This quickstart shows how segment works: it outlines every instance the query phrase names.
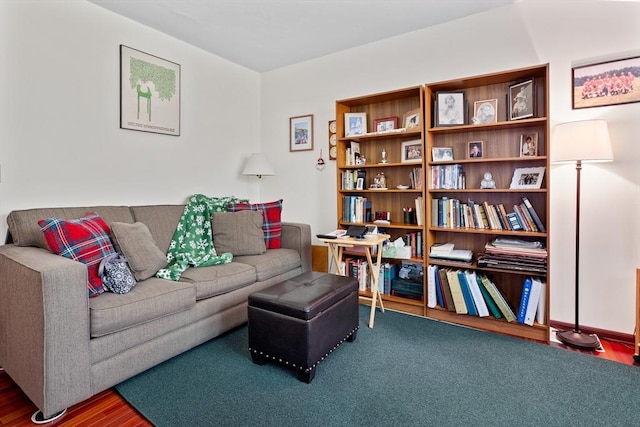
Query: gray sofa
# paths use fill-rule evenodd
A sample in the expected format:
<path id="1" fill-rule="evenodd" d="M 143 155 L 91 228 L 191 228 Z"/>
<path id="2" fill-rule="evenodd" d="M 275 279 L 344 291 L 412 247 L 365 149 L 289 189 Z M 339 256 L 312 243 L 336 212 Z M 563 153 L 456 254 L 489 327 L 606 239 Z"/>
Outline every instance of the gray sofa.
<path id="1" fill-rule="evenodd" d="M 248 294 L 311 270 L 311 234 L 309 225 L 283 222 L 281 249 L 270 249 L 261 255 L 234 256 L 232 263 L 186 270 L 178 282 L 152 277 L 140 282 L 127 294 L 104 293 L 94 298 L 88 298 L 86 265 L 52 253 L 48 249 L 37 221 L 44 218 L 76 218 L 95 211 L 108 223 L 145 223 L 159 249 L 166 253 L 185 205 L 156 205 L 151 206 L 113 206 L 33 209 L 11 212 L 7 219 L 10 243 L 0 246 L 0 364 L 46 417 L 84 400 L 137 374 L 246 322 Z"/>

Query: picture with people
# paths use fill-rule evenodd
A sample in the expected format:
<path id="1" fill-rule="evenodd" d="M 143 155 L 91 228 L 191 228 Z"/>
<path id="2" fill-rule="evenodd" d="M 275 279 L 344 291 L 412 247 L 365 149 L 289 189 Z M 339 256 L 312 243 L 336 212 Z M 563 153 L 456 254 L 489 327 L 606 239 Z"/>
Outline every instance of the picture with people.
<path id="1" fill-rule="evenodd" d="M 533 80 L 529 80 L 509 87 L 509 95 L 511 102 L 509 117 L 510 120 L 522 119 L 524 118 L 533 117 L 533 105 L 534 101 L 533 94 Z"/>
<path id="2" fill-rule="evenodd" d="M 460 125 L 464 124 L 464 93 L 451 92 L 453 93 L 437 93 L 438 112 L 437 123 L 438 126 L 449 125 Z"/>
<path id="3" fill-rule="evenodd" d="M 637 87 L 640 83 L 640 56 L 631 58 L 573 68 L 573 109 L 640 102 L 640 91 Z"/>
<path id="4" fill-rule="evenodd" d="M 538 136 L 536 132 L 531 134 L 524 134 L 520 136 L 520 157 L 537 156 L 538 142 Z"/>

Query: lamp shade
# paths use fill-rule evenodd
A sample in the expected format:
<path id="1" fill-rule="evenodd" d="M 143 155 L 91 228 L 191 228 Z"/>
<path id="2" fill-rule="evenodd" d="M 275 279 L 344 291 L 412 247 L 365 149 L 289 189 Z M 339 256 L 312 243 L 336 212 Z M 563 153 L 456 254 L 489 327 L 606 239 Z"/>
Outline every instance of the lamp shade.
<path id="1" fill-rule="evenodd" d="M 258 177 L 275 175 L 274 171 L 264 153 L 253 153 L 247 162 L 242 175 L 249 175 L 258 176 Z"/>
<path id="2" fill-rule="evenodd" d="M 580 161 L 585 162 L 604 162 L 613 161 L 613 154 L 609 135 L 607 122 L 604 120 L 586 120 L 582 121 L 570 122 L 559 124 L 555 127 L 551 147 L 551 161 L 555 163 Z"/>

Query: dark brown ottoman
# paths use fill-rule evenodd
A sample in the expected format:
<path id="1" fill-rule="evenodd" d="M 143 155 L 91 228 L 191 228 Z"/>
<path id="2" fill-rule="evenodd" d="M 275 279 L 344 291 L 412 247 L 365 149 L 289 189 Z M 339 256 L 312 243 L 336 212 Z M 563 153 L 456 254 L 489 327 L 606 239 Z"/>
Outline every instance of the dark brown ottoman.
<path id="1" fill-rule="evenodd" d="M 276 361 L 297 370 L 300 381 L 310 383 L 314 376 L 317 365 L 343 342 L 355 340 L 359 323 L 358 292 L 357 279 L 324 273 L 308 272 L 248 296 L 248 323 L 249 349 L 254 363 L 262 364 L 268 361 Z"/>

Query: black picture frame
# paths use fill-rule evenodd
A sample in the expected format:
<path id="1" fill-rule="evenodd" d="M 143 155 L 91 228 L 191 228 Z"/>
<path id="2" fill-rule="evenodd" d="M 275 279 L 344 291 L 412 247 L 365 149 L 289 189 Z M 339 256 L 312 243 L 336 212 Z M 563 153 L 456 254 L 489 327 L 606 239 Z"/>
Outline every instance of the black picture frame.
<path id="1" fill-rule="evenodd" d="M 466 124 L 466 96 L 464 92 L 458 91 L 453 91 L 449 92 L 436 92 L 435 109 L 435 127 L 448 126 L 457 126 Z"/>
<path id="2" fill-rule="evenodd" d="M 534 79 L 529 79 L 509 86 L 508 99 L 509 110 L 508 115 L 509 120 L 517 120 L 534 117 L 535 105 L 535 100 Z"/>

